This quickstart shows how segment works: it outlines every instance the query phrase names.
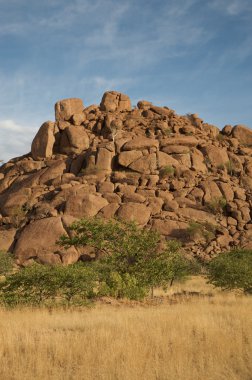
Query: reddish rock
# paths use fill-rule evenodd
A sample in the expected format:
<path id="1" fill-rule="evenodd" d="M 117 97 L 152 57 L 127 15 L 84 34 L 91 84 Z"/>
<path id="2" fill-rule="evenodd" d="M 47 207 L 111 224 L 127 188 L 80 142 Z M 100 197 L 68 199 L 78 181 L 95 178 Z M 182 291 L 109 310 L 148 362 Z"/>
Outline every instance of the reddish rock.
<path id="1" fill-rule="evenodd" d="M 216 223 L 216 221 L 214 215 L 204 211 L 195 209 L 193 208 L 182 208 L 178 210 L 180 215 L 181 216 L 185 217 L 188 221 L 193 221 L 208 222 L 213 224 L 214 226 Z"/>
<path id="2" fill-rule="evenodd" d="M 152 229 L 156 230 L 161 234 L 166 236 L 170 238 L 184 238 L 186 235 L 186 231 L 188 227 L 188 224 L 186 223 L 172 220 L 168 220 L 154 219 L 152 226 Z"/>
<path id="3" fill-rule="evenodd" d="M 55 217 L 38 220 L 29 224 L 21 233 L 16 245 L 14 251 L 15 256 L 21 264 L 27 260 L 33 258 L 43 263 L 56 264 L 62 263 L 61 258 L 61 252 L 67 252 L 68 251 L 71 256 L 73 251 L 74 253 L 76 249 L 72 247 L 66 251 L 61 247 L 56 244 L 56 242 L 60 236 L 66 234 L 66 232 L 64 228 L 60 217 Z"/>
<path id="4" fill-rule="evenodd" d="M 63 153 L 69 154 L 74 153 L 78 154 L 88 149 L 89 147 L 89 139 L 88 135 L 83 126 L 75 126 L 71 125 L 64 130 L 60 141 L 60 152 Z"/>
<path id="5" fill-rule="evenodd" d="M 96 215 L 102 208 L 108 205 L 108 201 L 102 197 L 94 194 L 90 194 L 80 190 L 79 191 L 69 196 L 66 202 L 65 210 L 65 214 L 70 215 L 77 218 L 88 217 L 92 217 Z"/>
<path id="6" fill-rule="evenodd" d="M 142 204 L 130 202 L 125 204 L 121 205 L 117 213 L 117 216 L 121 219 L 128 221 L 134 221 L 138 224 L 143 226 L 147 224 L 149 220 L 150 216 L 150 209 L 143 204 Z"/>
<path id="7" fill-rule="evenodd" d="M 157 158 L 158 166 L 159 169 L 169 166 L 171 166 L 175 167 L 179 165 L 179 162 L 171 156 L 163 152 L 159 151 L 157 154 Z"/>
<path id="8" fill-rule="evenodd" d="M 132 150 L 130 151 L 121 152 L 118 156 L 118 162 L 121 166 L 128 167 L 129 165 L 137 160 L 142 157 L 142 151 Z"/>
<path id="9" fill-rule="evenodd" d="M 53 148 L 55 140 L 54 134 L 55 128 L 55 123 L 49 121 L 42 124 L 42 125 L 36 135 L 32 143 L 31 149 L 31 153 L 34 160 L 40 160 L 46 158 L 51 157 L 53 153 Z"/>
<path id="10" fill-rule="evenodd" d="M 58 101 L 55 105 L 55 117 L 56 121 L 66 120 L 66 121 L 70 119 L 72 115 L 77 114 L 82 114 L 84 107 L 82 100 L 78 98 L 68 98 L 70 99 L 66 99 Z"/>
<path id="11" fill-rule="evenodd" d="M 225 167 L 225 166 L 229 161 L 229 159 L 226 148 L 220 148 L 213 145 L 208 145 L 202 149 L 203 153 L 208 159 L 213 166 L 218 167 Z"/>
<path id="12" fill-rule="evenodd" d="M 142 100 L 137 103 L 137 107 L 141 110 L 146 110 L 150 109 L 150 108 L 152 105 L 152 103 L 148 101 Z"/>
<path id="13" fill-rule="evenodd" d="M 198 149 L 194 148 L 193 147 L 191 154 L 192 167 L 195 171 L 204 173 L 207 172 L 207 167 L 206 167 L 204 155 Z"/>
<path id="14" fill-rule="evenodd" d="M 56 232 L 69 231 L 70 220 L 98 215 L 105 218 L 120 217 L 127 220 L 135 220 L 142 226 L 148 225 L 156 228 L 168 238 L 182 239 L 185 250 L 194 254 L 207 257 L 234 246 L 246 246 L 252 239 L 249 229 L 252 211 L 252 142 L 252 131 L 244 126 L 226 126 L 221 133 L 215 126 L 205 123 L 195 114 L 187 116 L 180 116 L 167 107 L 157 107 L 146 101 L 140 101 L 137 108 L 131 110 L 130 99 L 125 95 L 112 91 L 104 94 L 100 107 L 92 105 L 84 109 L 81 99 L 67 99 L 56 103 L 56 123 L 48 122 L 43 124 L 33 141 L 31 154 L 14 159 L 0 167 L 0 231 L 11 231 L 7 237 L 0 236 L 0 247 L 13 246 L 14 232 L 16 245 L 23 243 L 18 255 L 22 263 L 26 264 L 33 259 L 43 262 L 68 264 L 77 260 L 81 254 L 81 260 L 96 254 L 86 247 L 77 250 L 65 251 L 53 246 L 52 241 L 54 223 Z M 191 221 L 208 222 L 220 227 L 216 236 L 206 249 L 201 246 L 199 241 L 192 247 L 184 241 L 187 225 Z M 44 246 L 35 247 L 35 235 L 38 228 L 42 229 L 47 221 L 52 229 L 48 246 L 45 238 L 41 237 Z M 215 210 L 218 199 L 228 202 L 223 212 Z"/>
<path id="15" fill-rule="evenodd" d="M 184 136 L 180 137 L 173 137 L 167 138 L 162 140 L 161 143 L 162 151 L 164 147 L 172 145 L 179 145 L 191 147 L 197 146 L 200 142 L 196 137 L 192 136 Z"/>
<path id="16" fill-rule="evenodd" d="M 158 141 L 157 140 L 143 137 L 137 137 L 124 144 L 122 149 L 125 151 L 138 150 L 142 150 L 148 148 L 156 147 L 156 149 L 159 145 Z"/>
<path id="17" fill-rule="evenodd" d="M 240 143 L 245 145 L 248 146 L 252 146 L 252 130 L 247 127 L 243 125 L 236 125 L 232 130 L 232 136 L 238 139 Z"/>
<path id="18" fill-rule="evenodd" d="M 14 242 L 14 240 L 16 233 L 16 229 L 12 229 L 14 228 L 10 229 L 0 230 L 0 251 L 2 251 L 9 252 Z"/>
<path id="19" fill-rule="evenodd" d="M 130 100 L 128 96 L 118 92 L 114 91 L 110 91 L 104 93 L 100 106 L 100 110 L 109 112 L 108 111 L 112 112 L 117 111 L 130 111 L 131 109 L 131 104 Z"/>
<path id="20" fill-rule="evenodd" d="M 137 172 L 141 173 L 150 174 L 154 172 L 156 170 L 157 166 L 156 154 L 154 153 L 140 158 L 131 164 L 130 163 L 129 168 Z"/>

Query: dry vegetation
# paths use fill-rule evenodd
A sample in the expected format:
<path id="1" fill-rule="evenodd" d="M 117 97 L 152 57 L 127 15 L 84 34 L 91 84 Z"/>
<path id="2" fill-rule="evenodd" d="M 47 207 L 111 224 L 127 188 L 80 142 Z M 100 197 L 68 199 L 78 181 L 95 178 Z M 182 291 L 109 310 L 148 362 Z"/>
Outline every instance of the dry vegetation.
<path id="1" fill-rule="evenodd" d="M 226 293 L 213 292 L 212 287 L 206 285 L 202 279 L 195 279 L 189 283 L 175 287 L 168 294 L 168 299 L 159 305 L 153 305 L 130 303 L 115 303 L 111 305 L 100 303 L 93 308 L 87 308 L 80 310 L 33 310 L 29 309 L 11 310 L 0 310 L 0 364 L 1 380 L 60 379 L 101 380 L 155 380 L 252 380 L 252 298 L 233 293 Z M 199 291 L 206 296 L 188 295 L 182 294 L 185 289 L 190 292 Z"/>

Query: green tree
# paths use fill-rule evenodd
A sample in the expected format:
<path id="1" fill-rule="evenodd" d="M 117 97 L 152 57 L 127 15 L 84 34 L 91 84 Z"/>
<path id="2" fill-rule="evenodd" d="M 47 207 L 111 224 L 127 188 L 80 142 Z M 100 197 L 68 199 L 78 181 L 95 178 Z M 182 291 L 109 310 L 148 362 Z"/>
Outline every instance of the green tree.
<path id="1" fill-rule="evenodd" d="M 2 251 L 0 251 L 0 276 L 4 276 L 8 274 L 12 271 L 14 262 L 13 259 L 10 254 Z"/>
<path id="2" fill-rule="evenodd" d="M 57 289 L 57 282 L 54 275 L 55 269 L 52 267 L 35 264 L 28 267 L 21 269 L 17 272 L 7 278 L 5 282 L 1 284 L 2 299 L 5 303 L 10 305 L 21 304 L 27 304 L 40 305 L 46 300 L 55 296 Z"/>
<path id="3" fill-rule="evenodd" d="M 55 277 L 58 288 L 58 295 L 67 302 L 68 306 L 72 303 L 79 303 L 81 304 L 87 300 L 93 299 L 96 295 L 95 289 L 97 285 L 98 277 L 96 271 L 90 266 L 85 266 L 78 263 L 73 265 L 65 266 L 61 266 L 55 267 Z"/>
<path id="4" fill-rule="evenodd" d="M 225 289 L 240 289 L 247 293 L 252 293 L 252 250 L 238 250 L 238 249 L 230 252 L 226 252 L 221 254 L 212 260 L 209 265 L 208 270 L 208 276 L 209 282 L 218 287 Z"/>
<path id="5" fill-rule="evenodd" d="M 70 228 L 74 233 L 72 237 L 66 236 L 62 236 L 58 243 L 66 247 L 73 246 L 83 246 L 88 245 L 94 247 L 103 254 L 96 267 L 99 274 L 100 282 L 105 283 L 108 289 L 112 289 L 112 293 L 117 294 L 118 297 L 125 296 L 129 290 L 132 299 L 134 292 L 136 298 L 140 298 L 144 296 L 148 290 L 158 286 L 164 286 L 173 280 L 184 276 L 188 271 L 189 266 L 186 259 L 179 253 L 180 247 L 177 243 L 169 243 L 164 250 L 159 250 L 160 240 L 160 236 L 157 232 L 146 229 L 140 229 L 135 223 L 112 220 L 108 221 L 100 218 L 95 218 L 91 219 L 83 219 L 73 224 Z"/>
<path id="6" fill-rule="evenodd" d="M 18 304 L 33 305 L 37 305 L 39 306 L 48 302 L 56 302 L 64 305 L 65 301 L 68 305 L 73 302 L 83 303 L 86 300 L 94 297 L 95 295 L 94 291 L 96 284 L 96 279 L 94 271 L 90 268 L 79 265 L 70 265 L 66 267 L 62 266 L 50 266 L 35 264 L 22 269 L 7 278 L 5 282 L 1 283 L 0 289 L 2 294 L 2 300 L 5 304 L 14 306 Z"/>

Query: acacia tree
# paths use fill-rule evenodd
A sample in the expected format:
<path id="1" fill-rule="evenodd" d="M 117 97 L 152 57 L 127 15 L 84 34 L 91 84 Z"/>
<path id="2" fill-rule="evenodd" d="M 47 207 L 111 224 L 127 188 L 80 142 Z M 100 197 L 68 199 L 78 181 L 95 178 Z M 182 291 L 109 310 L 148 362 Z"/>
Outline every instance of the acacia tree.
<path id="1" fill-rule="evenodd" d="M 8 277 L 5 281 L 0 284 L 0 288 L 3 302 L 8 305 L 14 306 L 19 304 L 38 305 L 54 302 L 57 298 L 57 304 L 63 304 L 66 302 L 68 305 L 74 302 L 82 303 L 95 296 L 94 290 L 96 285 L 96 277 L 92 268 L 77 264 L 66 266 L 51 266 L 38 264 L 34 264 L 22 269 Z"/>
<path id="2" fill-rule="evenodd" d="M 137 296 L 140 297 L 144 295 L 144 290 L 148 290 L 158 286 L 165 286 L 175 279 L 183 277 L 189 273 L 189 266 L 187 260 L 179 253 L 180 247 L 177 243 L 167 243 L 165 250 L 159 250 L 160 240 L 160 233 L 146 229 L 141 229 L 133 222 L 127 222 L 115 220 L 106 220 L 99 218 L 95 218 L 89 219 L 85 218 L 75 223 L 70 227 L 73 233 L 71 237 L 65 235 L 60 238 L 59 244 L 66 247 L 75 246 L 83 246 L 87 245 L 91 246 L 104 253 L 97 266 L 101 275 L 101 280 L 108 284 L 120 284 L 121 291 L 118 296 L 124 296 L 130 288 L 133 292 L 141 289 Z"/>
<path id="3" fill-rule="evenodd" d="M 252 293 L 252 250 L 241 250 L 237 249 L 230 252 L 222 253 L 211 261 L 208 267 L 208 276 L 209 282 L 218 287 L 225 289 L 240 289 L 247 293 Z"/>

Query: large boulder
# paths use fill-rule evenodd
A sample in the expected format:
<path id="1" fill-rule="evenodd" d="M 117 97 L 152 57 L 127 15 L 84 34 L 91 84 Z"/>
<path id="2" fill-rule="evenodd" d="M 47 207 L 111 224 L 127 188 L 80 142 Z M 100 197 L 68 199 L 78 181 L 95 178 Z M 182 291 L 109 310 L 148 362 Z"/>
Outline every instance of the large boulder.
<path id="1" fill-rule="evenodd" d="M 80 189 L 79 191 L 73 192 L 68 198 L 66 202 L 65 210 L 65 214 L 70 215 L 77 218 L 86 217 L 92 217 L 96 216 L 99 211 L 107 205 L 108 205 L 108 201 L 104 198 L 100 196 L 95 194 L 91 194 L 87 193 L 85 189 L 84 190 Z"/>
<path id="2" fill-rule="evenodd" d="M 214 225 L 216 224 L 215 218 L 214 215 L 211 214 L 205 211 L 192 208 L 188 208 L 190 207 L 186 208 L 183 208 L 179 209 L 179 215 L 184 217 L 189 221 L 208 222 Z"/>
<path id="3" fill-rule="evenodd" d="M 117 216 L 121 219 L 128 221 L 134 221 L 138 224 L 143 226 L 147 224 L 149 220 L 150 216 L 150 209 L 146 206 L 143 204 L 130 202 L 125 204 L 121 205 L 117 213 Z"/>
<path id="4" fill-rule="evenodd" d="M 191 152 L 191 155 L 192 167 L 195 171 L 204 173 L 208 170 L 207 169 L 204 159 L 204 156 L 202 152 L 195 148 L 193 148 Z"/>
<path id="5" fill-rule="evenodd" d="M 63 174 L 66 169 L 66 165 L 65 161 L 61 160 L 56 160 L 58 161 L 53 161 L 50 167 L 47 168 L 41 175 L 39 179 L 39 183 L 42 184 L 50 184 L 50 182 L 59 176 L 63 175 Z"/>
<path id="6" fill-rule="evenodd" d="M 162 168 L 168 166 L 173 166 L 175 167 L 179 165 L 179 162 L 171 156 L 163 152 L 159 151 L 157 154 L 157 158 L 158 168 Z"/>
<path id="7" fill-rule="evenodd" d="M 186 232 L 188 225 L 187 223 L 173 220 L 154 219 L 152 226 L 152 229 L 157 231 L 161 234 L 166 236 L 169 238 L 183 238 L 186 236 Z"/>
<path id="8" fill-rule="evenodd" d="M 200 142 L 196 137 L 192 136 L 175 136 L 177 137 L 172 137 L 164 139 L 161 142 L 161 146 L 164 147 L 171 145 L 179 145 L 191 147 L 197 146 Z"/>
<path id="9" fill-rule="evenodd" d="M 63 263 L 61 257 L 62 255 L 66 256 L 68 251 L 71 256 L 75 253 L 76 257 L 75 261 L 77 261 L 77 255 L 75 248 L 72 247 L 66 251 L 56 243 L 60 236 L 66 234 L 66 230 L 64 228 L 60 217 L 52 217 L 34 221 L 24 228 L 18 240 L 14 250 L 14 253 L 19 263 L 21 264 L 30 259 L 34 259 L 42 263 L 57 264 Z"/>
<path id="10" fill-rule="evenodd" d="M 16 233 L 16 229 L 11 228 L 11 229 L 4 230 L 0 230 L 0 251 L 4 251 L 8 252 L 11 248 L 14 241 L 14 240 Z"/>
<path id="11" fill-rule="evenodd" d="M 231 131 L 232 136 L 238 139 L 241 144 L 248 146 L 252 146 L 252 130 L 247 127 L 243 125 L 237 125 L 232 129 L 232 133 Z"/>
<path id="12" fill-rule="evenodd" d="M 209 180 L 205 181 L 202 181 L 200 184 L 200 188 L 203 189 L 204 193 L 204 203 L 206 204 L 210 203 L 215 200 L 220 199 L 223 197 L 222 193 L 217 184 L 216 183 L 216 182 Z"/>
<path id="13" fill-rule="evenodd" d="M 149 148 L 158 148 L 159 145 L 158 140 L 153 139 L 144 137 L 140 136 L 142 137 L 136 137 L 122 146 L 124 151 L 137 150 L 141 150 Z"/>
<path id="14" fill-rule="evenodd" d="M 142 151 L 132 150 L 130 151 L 121 152 L 118 156 L 118 162 L 121 166 L 128 167 L 129 165 L 137 160 L 142 157 Z"/>
<path id="15" fill-rule="evenodd" d="M 60 144 L 60 152 L 63 153 L 69 154 L 73 153 L 78 154 L 88 149 L 89 147 L 89 139 L 88 135 L 83 126 L 77 126 L 71 125 L 64 129 L 64 130 L 61 137 Z"/>
<path id="16" fill-rule="evenodd" d="M 131 104 L 130 99 L 127 95 L 114 91 L 109 91 L 104 93 L 100 106 L 101 111 L 112 111 L 110 112 L 119 111 L 131 111 Z"/>
<path id="17" fill-rule="evenodd" d="M 214 146 L 215 145 L 208 145 L 202 149 L 203 152 L 213 166 L 217 167 L 224 166 L 229 162 L 229 157 L 227 153 L 227 149 Z"/>
<path id="18" fill-rule="evenodd" d="M 70 119 L 74 114 L 80 114 L 83 112 L 84 106 L 82 100 L 78 98 L 68 98 L 70 99 L 65 99 L 58 101 L 55 105 L 55 117 L 56 121 L 66 120 L 66 121 Z"/>
<path id="19" fill-rule="evenodd" d="M 46 158 L 51 157 L 53 153 L 53 148 L 55 141 L 55 136 L 54 138 L 55 130 L 55 123 L 53 122 L 48 121 L 43 124 L 42 125 L 34 138 L 31 146 L 31 150 L 32 158 L 35 160 L 40 160 Z"/>
<path id="20" fill-rule="evenodd" d="M 96 156 L 96 162 L 95 166 L 97 170 L 101 171 L 103 170 L 107 172 L 112 170 L 112 159 L 114 155 L 114 153 L 107 149 L 102 147 L 101 147 L 99 148 L 98 148 Z"/>
<path id="21" fill-rule="evenodd" d="M 157 154 L 153 153 L 146 156 L 144 156 L 135 161 L 131 164 L 130 163 L 129 168 L 137 172 L 142 173 L 149 174 L 153 173 L 156 169 L 157 165 L 156 155 Z"/>

